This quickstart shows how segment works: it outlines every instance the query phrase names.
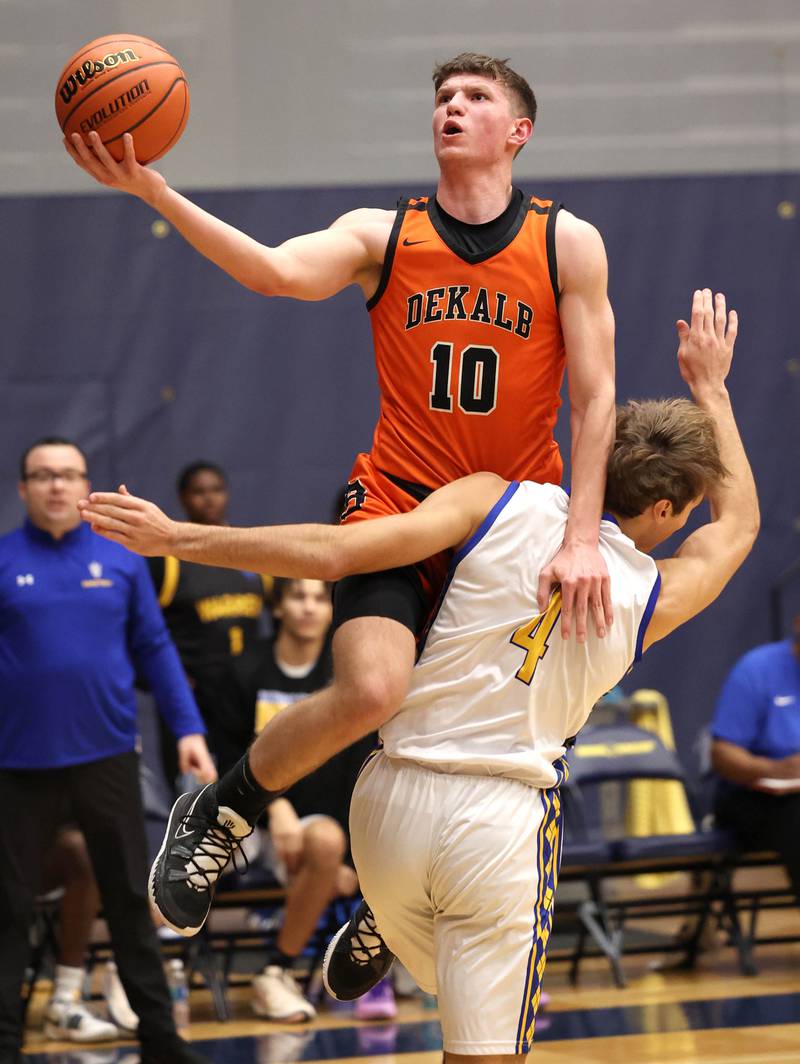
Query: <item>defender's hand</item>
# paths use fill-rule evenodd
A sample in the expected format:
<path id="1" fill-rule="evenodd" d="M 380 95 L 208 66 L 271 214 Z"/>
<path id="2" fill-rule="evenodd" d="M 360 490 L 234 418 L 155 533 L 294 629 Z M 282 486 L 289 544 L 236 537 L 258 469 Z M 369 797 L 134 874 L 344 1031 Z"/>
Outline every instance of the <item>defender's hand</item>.
<path id="1" fill-rule="evenodd" d="M 108 539 L 121 544 L 132 551 L 145 556 L 162 556 L 170 554 L 176 522 L 172 521 L 153 503 L 131 495 L 125 486 L 121 485 L 118 493 L 92 492 L 89 497 L 77 502 L 81 517 L 96 532 Z"/>
<path id="2" fill-rule="evenodd" d="M 165 179 L 158 172 L 140 164 L 136 161 L 133 137 L 127 132 L 123 137 L 124 158 L 121 162 L 116 161 L 103 144 L 97 132 L 93 131 L 88 134 L 88 145 L 78 132 L 63 140 L 66 150 L 78 166 L 102 185 L 131 194 L 154 206 L 161 192 L 167 187 Z"/>
<path id="3" fill-rule="evenodd" d="M 542 614 L 546 610 L 554 585 L 560 584 L 562 596 L 561 619 L 561 632 L 564 639 L 570 637 L 574 620 L 576 638 L 579 643 L 584 643 L 587 635 L 588 616 L 591 612 L 598 638 L 603 638 L 613 622 L 609 577 L 606 564 L 596 545 L 570 545 L 564 544 L 547 567 L 541 572 L 537 595 L 538 607 Z"/>
<path id="4" fill-rule="evenodd" d="M 681 375 L 696 398 L 705 390 L 718 390 L 722 387 L 730 369 L 738 327 L 738 317 L 735 310 L 726 313 L 726 302 L 724 294 L 719 293 L 712 299 L 711 289 L 694 291 L 690 326 L 685 320 L 679 320 L 676 324 L 679 339 L 678 362 Z"/>

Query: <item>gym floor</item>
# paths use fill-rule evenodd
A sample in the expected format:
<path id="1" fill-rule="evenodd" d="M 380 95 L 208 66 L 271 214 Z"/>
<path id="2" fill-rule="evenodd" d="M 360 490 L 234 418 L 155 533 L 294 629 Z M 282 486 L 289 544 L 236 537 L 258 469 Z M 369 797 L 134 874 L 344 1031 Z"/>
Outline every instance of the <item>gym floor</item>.
<path id="1" fill-rule="evenodd" d="M 741 976 L 733 949 L 713 944 L 701 956 L 693 972 L 658 970 L 651 956 L 629 956 L 623 961 L 628 984 L 623 990 L 613 986 L 605 960 L 585 960 L 578 987 L 570 987 L 565 963 L 549 964 L 544 982 L 551 1002 L 537 1020 L 534 1060 L 539 1063 L 599 1064 L 624 1060 L 630 1064 L 673 1064 L 677 1061 L 707 1064 L 800 1064 L 800 944 L 757 947 L 758 976 Z M 225 1024 L 215 1021 L 209 992 L 196 988 L 191 995 L 192 1023 L 187 1036 L 216 1064 L 289 1064 L 294 1061 L 368 1064 L 402 1055 L 402 1064 L 436 1064 L 441 1058 L 441 1035 L 436 1012 L 417 999 L 400 1000 L 397 1020 L 359 1024 L 346 1006 L 322 1003 L 317 1020 L 303 1028 L 257 1020 L 250 1011 L 248 987 L 234 987 L 229 994 L 233 1018 Z M 48 988 L 40 985 L 31 1006 L 26 1049 L 31 1064 L 135 1064 L 139 1057 L 134 1043 L 89 1047 L 45 1042 L 36 1025 Z M 763 914 L 761 928 L 767 934 L 800 936 L 800 911 L 792 909 Z M 660 927 L 663 934 L 676 928 Z"/>

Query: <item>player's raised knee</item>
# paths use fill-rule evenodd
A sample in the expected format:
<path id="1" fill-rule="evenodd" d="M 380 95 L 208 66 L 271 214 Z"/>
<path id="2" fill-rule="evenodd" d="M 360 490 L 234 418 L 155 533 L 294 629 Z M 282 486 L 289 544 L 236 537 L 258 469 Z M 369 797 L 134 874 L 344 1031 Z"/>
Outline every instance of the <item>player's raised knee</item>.
<path id="1" fill-rule="evenodd" d="M 359 721 L 360 727 L 364 734 L 379 728 L 397 712 L 407 692 L 408 679 L 405 673 L 401 675 L 389 669 L 382 671 L 377 665 L 367 674 L 362 676 L 354 687 L 349 688 L 348 699 L 353 717 Z"/>

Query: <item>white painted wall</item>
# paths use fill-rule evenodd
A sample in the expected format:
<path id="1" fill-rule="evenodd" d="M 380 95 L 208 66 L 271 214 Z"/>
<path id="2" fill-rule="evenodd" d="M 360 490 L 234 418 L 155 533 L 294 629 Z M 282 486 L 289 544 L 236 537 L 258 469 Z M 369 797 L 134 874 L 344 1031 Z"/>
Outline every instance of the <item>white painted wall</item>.
<path id="1" fill-rule="evenodd" d="M 507 57 L 533 84 L 541 105 L 535 139 L 517 161 L 518 178 L 800 170 L 800 0 L 402 0 L 65 0 L 0 0 L 0 193 L 87 192 L 91 186 L 64 154 L 53 110 L 55 78 L 70 55 L 90 38 L 115 31 L 141 33 L 171 49 L 188 72 L 193 110 L 183 141 L 159 164 L 171 182 L 189 188 L 431 182 L 434 172 L 429 131 L 432 62 L 469 49 Z"/>

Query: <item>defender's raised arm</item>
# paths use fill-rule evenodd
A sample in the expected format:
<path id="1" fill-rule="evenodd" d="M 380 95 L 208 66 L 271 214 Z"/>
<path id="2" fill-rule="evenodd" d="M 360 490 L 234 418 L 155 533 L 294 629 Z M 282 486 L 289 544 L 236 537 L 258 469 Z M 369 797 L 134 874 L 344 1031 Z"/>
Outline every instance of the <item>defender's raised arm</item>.
<path id="1" fill-rule="evenodd" d="M 658 562 L 662 580 L 662 590 L 649 628 L 645 646 L 663 637 L 713 602 L 749 553 L 759 529 L 759 508 L 754 480 L 737 427 L 725 382 L 730 368 L 738 327 L 736 311 L 726 312 L 725 296 L 706 290 L 694 292 L 690 324 L 682 320 L 676 322 L 679 337 L 678 360 L 680 371 L 697 405 L 709 414 L 713 420 L 720 458 L 729 475 L 718 479 L 708 492 L 712 520 L 687 538 L 674 557 Z"/>

